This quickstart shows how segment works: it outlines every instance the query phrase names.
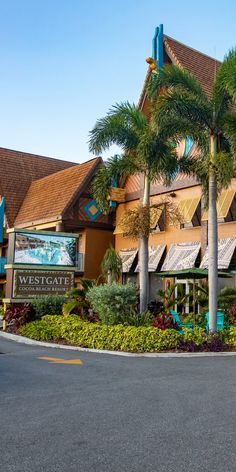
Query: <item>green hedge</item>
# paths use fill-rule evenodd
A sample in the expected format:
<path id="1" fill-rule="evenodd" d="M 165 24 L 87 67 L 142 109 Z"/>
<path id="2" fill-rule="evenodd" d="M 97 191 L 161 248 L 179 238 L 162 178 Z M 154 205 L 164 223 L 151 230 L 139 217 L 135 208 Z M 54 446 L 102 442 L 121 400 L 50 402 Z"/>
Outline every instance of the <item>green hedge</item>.
<path id="1" fill-rule="evenodd" d="M 174 330 L 165 330 L 165 331 L 150 327 L 138 327 L 130 326 L 126 327 L 122 325 L 108 326 L 98 323 L 93 323 L 82 321 L 76 315 L 72 315 L 66 319 L 62 316 L 45 316 L 41 319 L 24 325 L 19 332 L 24 336 L 43 341 L 58 341 L 62 340 L 75 345 L 89 348 L 138 352 L 150 352 L 170 350 L 177 347 L 180 334 Z"/>
<path id="2" fill-rule="evenodd" d="M 182 336 L 178 331 L 172 329 L 162 330 L 156 328 L 143 326 L 139 327 L 118 325 L 114 326 L 109 326 L 99 323 L 93 323 L 82 321 L 77 315 L 72 315 L 68 317 L 47 315 L 40 320 L 34 321 L 25 325 L 20 328 L 20 334 L 27 337 L 42 341 L 65 341 L 76 346 L 99 349 L 113 350 L 135 352 L 156 352 L 172 350 L 178 348 L 182 341 L 190 343 L 195 343 L 199 347 L 205 343 L 208 337 L 202 328 L 195 328 L 194 334 L 190 329 L 185 329 Z M 222 332 L 223 343 L 231 348 L 236 348 L 236 325 Z"/>

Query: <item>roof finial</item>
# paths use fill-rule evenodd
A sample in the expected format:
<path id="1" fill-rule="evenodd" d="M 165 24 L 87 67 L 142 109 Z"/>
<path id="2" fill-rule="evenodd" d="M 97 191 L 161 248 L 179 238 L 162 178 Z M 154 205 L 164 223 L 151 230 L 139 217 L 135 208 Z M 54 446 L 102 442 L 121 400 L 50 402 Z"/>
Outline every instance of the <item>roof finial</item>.
<path id="1" fill-rule="evenodd" d="M 155 31 L 154 36 L 152 42 L 152 57 L 147 58 L 146 61 L 150 66 L 152 70 L 152 71 L 156 73 L 157 66 L 157 64 L 159 69 L 163 67 L 163 24 L 160 24 L 159 26 L 155 28 Z"/>

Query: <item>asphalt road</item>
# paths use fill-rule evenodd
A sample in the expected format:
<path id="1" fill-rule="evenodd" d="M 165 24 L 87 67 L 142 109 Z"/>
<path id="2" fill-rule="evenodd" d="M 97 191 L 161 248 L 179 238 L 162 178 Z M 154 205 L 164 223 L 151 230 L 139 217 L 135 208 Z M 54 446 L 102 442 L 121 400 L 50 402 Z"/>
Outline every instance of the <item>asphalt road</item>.
<path id="1" fill-rule="evenodd" d="M 236 468 L 236 357 L 171 359 L 161 358 L 135 358 L 42 348 L 22 345 L 0 339 L 0 472 L 186 472 L 234 472 Z M 80 359 L 84 364 L 53 364 L 37 358 L 43 356 L 70 359 Z"/>

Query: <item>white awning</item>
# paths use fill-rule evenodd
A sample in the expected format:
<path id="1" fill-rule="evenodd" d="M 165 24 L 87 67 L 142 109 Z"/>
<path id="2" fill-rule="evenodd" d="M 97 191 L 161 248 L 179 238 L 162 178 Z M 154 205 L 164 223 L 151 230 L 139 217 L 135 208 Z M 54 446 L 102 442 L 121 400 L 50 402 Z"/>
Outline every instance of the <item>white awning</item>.
<path id="1" fill-rule="evenodd" d="M 158 245 L 156 246 L 149 246 L 149 252 L 148 271 L 150 272 L 154 272 L 156 271 L 165 250 L 166 245 Z M 139 272 L 139 266 L 138 264 L 134 272 Z"/>
<path id="2" fill-rule="evenodd" d="M 236 247 L 236 238 L 226 238 L 218 240 L 218 269 L 223 270 L 221 269 L 226 269 L 229 267 L 234 251 Z M 208 268 L 208 246 L 203 257 L 200 267 L 203 268 Z"/>
<path id="3" fill-rule="evenodd" d="M 172 244 L 169 250 L 163 265 L 160 271 L 180 270 L 194 267 L 196 259 L 198 255 L 200 248 L 200 242 L 189 242 L 176 244 Z"/>
<path id="4" fill-rule="evenodd" d="M 120 250 L 119 254 L 121 258 L 122 262 L 122 273 L 128 273 L 130 270 L 138 251 L 138 248 L 133 248 L 131 249 L 126 249 Z"/>

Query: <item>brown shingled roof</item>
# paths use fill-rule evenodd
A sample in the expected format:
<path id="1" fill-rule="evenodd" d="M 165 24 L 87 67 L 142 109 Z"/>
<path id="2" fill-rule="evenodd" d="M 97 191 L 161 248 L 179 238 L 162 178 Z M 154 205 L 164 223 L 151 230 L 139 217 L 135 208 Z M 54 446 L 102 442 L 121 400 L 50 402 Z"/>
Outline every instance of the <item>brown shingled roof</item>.
<path id="1" fill-rule="evenodd" d="M 6 197 L 6 215 L 8 224 L 10 227 L 14 225 L 14 221 L 26 194 L 32 182 L 33 181 L 62 170 L 76 165 L 75 163 L 33 154 L 0 148 L 0 194 Z"/>
<path id="2" fill-rule="evenodd" d="M 204 54 L 173 39 L 167 36 L 164 36 L 164 46 L 166 51 L 173 63 L 184 69 L 188 70 L 199 82 L 202 86 L 205 92 L 209 96 L 212 92 L 212 88 L 215 76 L 217 71 L 221 65 L 220 61 L 219 61 Z"/>
<path id="3" fill-rule="evenodd" d="M 79 165 L 74 166 L 38 180 L 32 182 L 17 216 L 15 222 L 15 226 L 28 224 L 32 225 L 43 220 L 48 220 L 61 218 L 63 214 L 83 188 L 83 186 L 92 175 L 100 163 L 102 158 L 95 158 L 91 160 Z"/>
<path id="4" fill-rule="evenodd" d="M 208 96 L 211 95 L 215 75 L 221 64 L 221 62 L 182 43 L 168 36 L 164 35 L 164 58 L 166 54 L 171 61 L 171 62 L 176 65 L 187 70 L 199 81 L 205 92 Z M 145 80 L 143 89 L 140 97 L 138 106 L 143 109 L 146 97 L 146 91 L 151 72 L 149 67 L 147 73 Z"/>

